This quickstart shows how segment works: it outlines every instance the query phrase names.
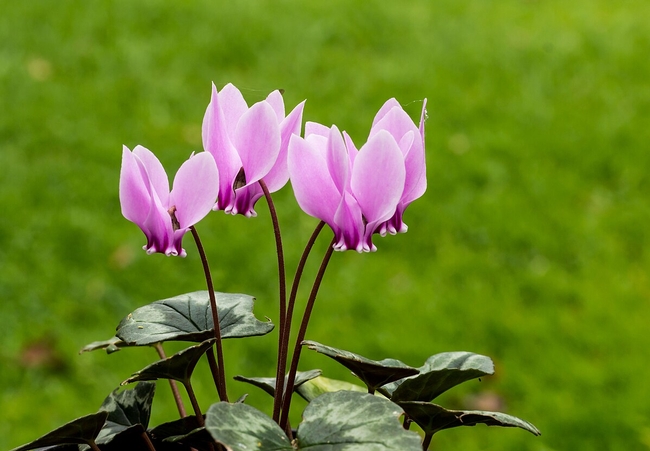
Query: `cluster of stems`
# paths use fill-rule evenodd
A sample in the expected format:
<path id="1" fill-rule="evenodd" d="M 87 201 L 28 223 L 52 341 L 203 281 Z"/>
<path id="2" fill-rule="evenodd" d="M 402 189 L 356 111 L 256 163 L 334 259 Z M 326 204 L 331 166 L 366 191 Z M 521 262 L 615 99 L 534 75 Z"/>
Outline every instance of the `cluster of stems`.
<path id="1" fill-rule="evenodd" d="M 296 270 L 288 299 L 283 247 L 278 217 L 270 193 L 262 179 L 259 183 L 269 207 L 274 233 L 278 263 L 279 291 L 279 322 L 278 355 L 276 371 L 276 382 L 272 417 L 291 438 L 291 428 L 289 424 L 289 414 L 297 370 L 301 352 L 301 344 L 304 339 L 309 321 L 320 285 L 334 249 L 334 239 L 330 244 L 321 263 L 309 295 L 294 345 L 288 374 L 286 374 L 290 345 L 291 326 L 300 282 L 306 262 L 314 244 L 326 222 L 320 221 L 311 236 L 302 254 Z M 226 387 L 222 342 L 218 312 L 213 283 L 206 254 L 196 229 L 193 225 L 190 229 L 195 242 L 202 262 L 209 295 L 214 327 L 216 359 L 212 347 L 206 352 L 220 401 L 229 402 Z M 172 390 L 181 416 L 186 416 L 176 384 L 171 381 Z M 162 359 L 164 354 L 160 346 L 157 350 Z"/>

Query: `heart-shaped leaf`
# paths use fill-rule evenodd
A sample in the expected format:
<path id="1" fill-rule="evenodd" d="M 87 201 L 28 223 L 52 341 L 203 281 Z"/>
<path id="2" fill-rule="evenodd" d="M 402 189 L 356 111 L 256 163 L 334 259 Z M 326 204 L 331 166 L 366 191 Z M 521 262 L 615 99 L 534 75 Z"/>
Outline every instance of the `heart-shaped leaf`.
<path id="1" fill-rule="evenodd" d="M 148 432 L 153 442 L 161 442 L 166 439 L 173 437 L 177 437 L 184 436 L 197 429 L 201 428 L 196 416 L 190 415 L 173 421 L 161 424 L 150 430 Z"/>
<path id="2" fill-rule="evenodd" d="M 110 338 L 112 339 L 101 341 L 96 341 L 89 344 L 83 347 L 79 352 L 80 354 L 86 352 L 92 351 L 100 349 L 105 349 L 108 355 L 109 354 L 119 351 L 121 347 L 129 346 L 117 337 Z"/>
<path id="3" fill-rule="evenodd" d="M 214 329 L 208 291 L 197 291 L 154 302 L 137 309 L 122 320 L 117 328 L 117 337 L 130 345 L 142 346 L 165 341 L 186 341 L 201 342 L 212 337 Z M 254 298 L 247 295 L 215 292 L 222 338 L 235 338 L 268 334 L 274 327 L 272 323 L 257 320 L 252 312 Z"/>
<path id="4" fill-rule="evenodd" d="M 367 388 L 344 381 L 332 379 L 320 376 L 305 382 L 296 388 L 296 392 L 307 401 L 310 402 L 317 397 L 325 393 L 340 391 L 345 390 L 367 393 Z"/>
<path id="5" fill-rule="evenodd" d="M 211 406 L 206 415 L 206 428 L 215 440 L 231 451 L 242 451 L 254 449 L 261 451 L 294 451 L 298 450 L 321 451 L 421 451 L 420 437 L 414 432 L 405 430 L 397 419 L 404 413 L 399 406 L 385 399 L 364 393 L 341 391 L 334 393 L 327 393 L 317 398 L 308 405 L 303 414 L 303 422 L 298 426 L 296 439 L 292 444 L 277 424 L 265 414 L 250 406 L 243 404 L 216 403 Z"/>
<path id="6" fill-rule="evenodd" d="M 417 369 L 408 366 L 399 360 L 391 359 L 386 359 L 379 361 L 371 360 L 357 354 L 327 346 L 313 341 L 304 341 L 301 343 L 309 348 L 332 358 L 340 363 L 349 369 L 367 385 L 370 391 L 374 391 L 385 384 L 420 373 Z"/>
<path id="7" fill-rule="evenodd" d="M 395 402 L 402 401 L 419 401 L 428 402 L 434 399 L 442 393 L 453 387 L 469 380 L 494 373 L 494 366 L 492 360 L 488 357 L 468 352 L 446 352 L 431 356 L 419 370 L 420 374 L 385 385 L 380 391 L 389 397 Z"/>
<path id="8" fill-rule="evenodd" d="M 43 447 L 53 446 L 65 444 L 89 444 L 93 442 L 100 432 L 105 423 L 109 412 L 101 411 L 96 413 L 84 416 L 71 421 L 34 441 L 14 449 L 11 451 L 25 451 Z"/>
<path id="9" fill-rule="evenodd" d="M 123 385 L 137 381 L 150 381 L 160 379 L 171 379 L 176 380 L 186 385 L 190 382 L 191 375 L 196 365 L 201 357 L 214 342 L 213 338 L 202 343 L 183 350 L 165 359 L 160 360 L 135 373 L 128 379 L 120 384 Z"/>
<path id="10" fill-rule="evenodd" d="M 418 424 L 427 434 L 433 434 L 441 430 L 461 426 L 473 426 L 477 424 L 485 424 L 489 426 L 516 427 L 523 429 L 537 436 L 541 434 L 535 426 L 528 422 L 513 416 L 503 413 L 498 412 L 476 411 L 450 410 L 444 408 L 438 405 L 427 402 L 408 401 L 399 403 L 411 420 Z"/>
<path id="11" fill-rule="evenodd" d="M 108 444 L 116 438 L 122 435 L 131 433 L 139 435 L 147 429 L 151 412 L 151 408 L 155 391 L 155 382 L 140 382 L 131 389 L 124 390 L 116 389 L 105 399 L 99 410 L 108 412 L 108 417 L 106 423 L 99 434 L 96 440 L 96 444 Z"/>
<path id="12" fill-rule="evenodd" d="M 421 451 L 420 437 L 416 432 L 404 430 L 398 419 L 403 413 L 399 406 L 383 398 L 364 393 L 345 391 L 322 394 L 308 405 L 303 414 L 303 422 L 298 426 L 296 442 L 299 450 L 308 449 L 312 451 L 363 451 L 367 450 L 380 451 Z"/>
<path id="13" fill-rule="evenodd" d="M 294 451 L 290 441 L 280 427 L 268 416 L 256 409 L 248 405 L 239 403 L 233 404 L 222 402 L 211 405 L 206 414 L 205 427 L 214 439 L 225 446 L 231 451 L 247 450 L 270 451 Z"/>
<path id="14" fill-rule="evenodd" d="M 262 377 L 254 377 L 252 378 L 239 375 L 234 377 L 235 380 L 248 383 L 262 389 L 273 397 L 275 394 L 275 390 L 276 378 Z M 323 372 L 320 370 L 312 370 L 304 372 L 297 372 L 294 387 L 294 392 L 304 383 L 319 376 Z"/>

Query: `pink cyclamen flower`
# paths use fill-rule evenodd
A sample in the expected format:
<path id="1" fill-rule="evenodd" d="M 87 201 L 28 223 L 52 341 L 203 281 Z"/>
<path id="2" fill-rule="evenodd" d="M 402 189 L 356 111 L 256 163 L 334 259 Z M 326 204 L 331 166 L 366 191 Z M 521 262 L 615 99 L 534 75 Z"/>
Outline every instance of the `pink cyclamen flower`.
<path id="1" fill-rule="evenodd" d="M 384 236 L 388 233 L 406 232 L 407 226 L 403 223 L 402 216 L 407 206 L 426 191 L 426 175 L 424 145 L 424 127 L 426 98 L 423 103 L 419 127 L 417 127 L 395 99 L 390 99 L 384 104 L 375 117 L 367 143 L 359 151 L 345 131 L 342 137 L 335 125 L 330 129 L 319 124 L 307 123 L 305 127 L 305 138 L 292 137 L 289 148 L 289 169 L 296 199 L 305 212 L 326 222 L 335 232 L 335 249 L 339 250 L 376 251 L 371 235 L 378 233 Z"/>
<path id="2" fill-rule="evenodd" d="M 330 129 L 318 124 L 306 123 L 305 139 L 292 135 L 289 147 L 288 166 L 295 195 L 300 207 L 308 214 L 325 221 L 335 233 L 335 250 L 376 251 L 371 236 L 381 224 L 393 217 L 404 190 L 406 174 L 403 154 L 397 142 L 388 131 L 382 130 L 374 133 L 358 152 L 349 139 L 345 140 L 335 125 Z"/>
<path id="3" fill-rule="evenodd" d="M 231 84 L 227 84 L 219 93 L 213 83 L 211 100 L 208 106 L 203 120 L 202 133 L 204 149 L 214 157 L 219 174 L 219 194 L 214 210 L 223 210 L 227 213 L 255 216 L 254 204 L 264 194 L 258 182 L 263 179 L 270 193 L 276 191 L 287 183 L 289 176 L 287 165 L 287 149 L 290 136 L 300 133 L 304 101 L 296 106 L 286 118 L 283 99 L 280 91 L 274 91 L 264 100 L 254 104 L 249 108 L 240 91 Z"/>
<path id="4" fill-rule="evenodd" d="M 406 182 L 394 215 L 387 221 L 381 224 L 377 232 L 384 236 L 388 233 L 393 234 L 406 232 L 408 228 L 402 218 L 404 211 L 410 203 L 423 195 L 427 188 L 424 139 L 424 124 L 426 113 L 426 99 L 424 99 L 418 128 L 398 102 L 393 98 L 386 101 L 374 118 L 370 133 L 370 137 L 382 131 L 388 131 L 398 144 L 403 155 L 406 172 Z"/>
<path id="5" fill-rule="evenodd" d="M 132 152 L 124 145 L 123 151 L 119 191 L 122 213 L 125 218 L 139 226 L 147 237 L 147 244 L 143 247 L 149 254 L 159 252 L 168 255 L 185 257 L 186 253 L 182 246 L 182 238 L 187 231 L 210 212 L 217 196 L 218 186 L 215 182 L 219 176 L 214 160 L 211 155 L 204 153 L 195 154 L 182 164 L 175 177 L 170 193 L 168 176 L 158 158 L 150 150 L 138 145 Z"/>

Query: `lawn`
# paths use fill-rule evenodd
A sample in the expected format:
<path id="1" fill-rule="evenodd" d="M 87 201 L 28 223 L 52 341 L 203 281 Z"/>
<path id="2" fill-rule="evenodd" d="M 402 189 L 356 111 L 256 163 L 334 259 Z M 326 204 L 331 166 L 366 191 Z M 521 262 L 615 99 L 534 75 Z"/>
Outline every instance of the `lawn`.
<path id="1" fill-rule="evenodd" d="M 650 2 L 581 0 L 572 2 L 528 0 L 315 1 L 165 2 L 161 0 L 2 2 L 0 21 L 0 281 L 0 450 L 19 446 L 72 419 L 96 411 L 105 396 L 123 380 L 156 358 L 151 349 L 130 349 L 108 356 L 102 352 L 77 354 L 86 343 L 111 337 L 119 320 L 141 304 L 204 288 L 199 258 L 186 238 L 187 259 L 145 255 L 143 233 L 121 216 L 117 190 L 122 146 L 144 145 L 156 153 L 167 168 L 176 168 L 201 145 L 201 121 L 210 96 L 210 83 L 235 83 L 251 104 L 281 87 L 288 108 L 307 98 L 304 119 L 346 129 L 358 144 L 365 140 L 374 114 L 386 99 L 396 97 L 416 121 L 424 98 L 428 98 L 427 143 L 428 191 L 406 213 L 408 233 L 374 240 L 379 250 L 375 254 L 336 253 L 326 274 L 307 337 L 378 360 L 390 356 L 417 367 L 434 352 L 468 350 L 493 357 L 496 375 L 466 384 L 443 397 L 447 407 L 474 408 L 489 403 L 535 424 L 543 432 L 540 438 L 515 429 L 459 428 L 436 434 L 432 450 L 650 450 L 649 358 L 650 282 L 650 58 Z M 231 217 L 215 211 L 197 226 L 209 251 L 217 290 L 255 295 L 257 317 L 277 320 L 277 283 L 273 238 L 267 206 L 260 201 L 257 218 Z M 272 375 L 276 335 L 226 342 L 227 375 Z M 317 220 L 300 212 L 289 185 L 275 195 L 291 273 Z M 348 373 L 317 354 L 305 352 L 301 368 L 322 368 L 328 376 L 354 381 Z M 175 411 L 166 384 L 159 383 L 153 422 L 173 420 Z M 231 398 L 250 392 L 250 403 L 268 412 L 269 401 L 255 389 L 230 380 Z M 196 387 L 206 406 L 217 399 L 204 366 Z M 327 231 L 318 242 L 306 276 L 312 278 L 330 237 Z"/>

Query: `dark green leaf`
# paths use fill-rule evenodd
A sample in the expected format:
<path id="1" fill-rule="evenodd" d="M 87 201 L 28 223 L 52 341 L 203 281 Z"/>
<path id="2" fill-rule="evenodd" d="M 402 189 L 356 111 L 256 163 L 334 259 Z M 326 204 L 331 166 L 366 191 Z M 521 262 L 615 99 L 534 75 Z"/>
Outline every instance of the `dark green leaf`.
<path id="1" fill-rule="evenodd" d="M 109 443 L 119 435 L 128 433 L 138 435 L 147 429 L 149 421 L 155 388 L 155 382 L 139 382 L 134 388 L 120 391 L 119 388 L 113 391 L 104 401 L 99 410 L 108 412 L 108 417 L 106 423 L 102 429 L 96 440 L 96 444 L 105 444 Z"/>
<path id="2" fill-rule="evenodd" d="M 110 338 L 112 339 L 101 341 L 96 341 L 89 344 L 83 347 L 79 352 L 80 354 L 86 352 L 92 351 L 100 349 L 105 349 L 108 355 L 109 354 L 119 351 L 121 347 L 129 346 L 117 337 Z"/>
<path id="3" fill-rule="evenodd" d="M 307 449 L 313 451 L 422 451 L 419 434 L 404 429 L 398 420 L 403 411 L 399 406 L 383 398 L 361 393 L 348 391 L 340 391 L 333 393 L 327 393 L 315 399 L 308 405 L 303 414 L 303 422 L 298 426 L 297 435 L 298 450 Z"/>
<path id="4" fill-rule="evenodd" d="M 207 291 L 198 291 L 155 302 L 137 309 L 121 321 L 117 329 L 117 336 L 126 343 L 139 346 L 168 341 L 188 341 L 201 342 L 212 337 L 214 327 L 208 293 Z M 215 292 L 219 315 L 220 329 L 222 338 L 234 338 L 268 334 L 274 327 L 272 323 L 257 320 L 252 312 L 254 298 L 247 295 Z"/>
<path id="5" fill-rule="evenodd" d="M 208 348 L 215 342 L 213 338 L 202 343 L 183 350 L 165 359 L 156 362 L 135 373 L 121 384 L 122 385 L 137 381 L 148 381 L 160 379 L 173 379 L 185 384 L 189 383 L 191 375 L 195 367 L 199 360 Z"/>
<path id="6" fill-rule="evenodd" d="M 226 446 L 229 450 L 236 451 L 254 450 L 265 451 L 279 451 L 283 450 L 290 451 L 294 450 L 288 438 L 279 426 L 268 416 L 256 409 L 245 404 L 233 404 L 222 402 L 211 405 L 206 414 L 206 429 L 216 441 Z"/>
<path id="7" fill-rule="evenodd" d="M 187 435 L 192 431 L 200 428 L 196 416 L 192 415 L 169 422 L 161 424 L 148 431 L 152 441 L 162 441 L 167 438 Z"/>
<path id="8" fill-rule="evenodd" d="M 431 356 L 419 370 L 420 374 L 416 376 L 400 380 L 382 387 L 381 392 L 387 395 L 394 401 L 419 401 L 428 402 L 434 399 L 442 393 L 453 387 L 469 380 L 494 373 L 494 366 L 492 360 L 488 357 L 468 352 L 447 352 Z"/>
<path id="9" fill-rule="evenodd" d="M 444 429 L 462 426 L 473 426 L 477 424 L 485 424 L 489 426 L 516 427 L 526 430 L 537 436 L 541 434 L 535 426 L 528 422 L 510 415 L 498 412 L 474 411 L 448 410 L 438 405 L 427 402 L 408 401 L 399 403 L 411 420 L 418 424 L 426 433 L 434 433 Z"/>
<path id="10" fill-rule="evenodd" d="M 328 356 L 334 359 L 349 369 L 367 385 L 369 389 L 374 391 L 385 384 L 420 373 L 417 369 L 408 366 L 399 360 L 391 359 L 386 359 L 379 361 L 371 360 L 359 355 L 346 351 L 323 345 L 319 343 L 311 341 L 303 341 L 302 344 L 313 350 Z"/>
<path id="11" fill-rule="evenodd" d="M 296 392 L 306 400 L 310 402 L 317 397 L 325 393 L 334 392 L 343 390 L 354 391 L 363 393 L 367 393 L 367 388 L 344 381 L 332 379 L 320 376 L 303 383 L 297 387 Z"/>
<path id="12" fill-rule="evenodd" d="M 238 375 L 234 377 L 235 380 L 248 383 L 262 389 L 273 397 L 275 394 L 275 390 L 276 378 L 262 377 L 255 377 L 251 378 Z M 294 387 L 294 392 L 304 383 L 319 376 L 323 372 L 320 370 L 312 370 L 304 372 L 297 372 Z"/>
<path id="13" fill-rule="evenodd" d="M 214 442 L 212 437 L 206 429 L 205 427 L 199 427 L 183 435 L 174 436 L 166 438 L 162 443 L 169 444 L 167 443 L 181 444 L 200 451 L 209 451 L 214 450 Z"/>
<path id="14" fill-rule="evenodd" d="M 25 451 L 43 447 L 54 446 L 64 444 L 87 444 L 93 442 L 100 432 L 108 416 L 107 412 L 101 411 L 96 413 L 76 419 L 56 429 L 34 441 L 14 449 L 13 451 Z"/>

